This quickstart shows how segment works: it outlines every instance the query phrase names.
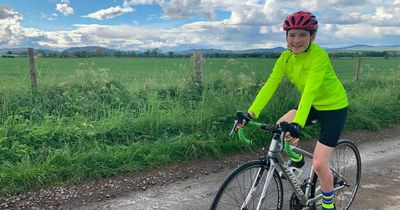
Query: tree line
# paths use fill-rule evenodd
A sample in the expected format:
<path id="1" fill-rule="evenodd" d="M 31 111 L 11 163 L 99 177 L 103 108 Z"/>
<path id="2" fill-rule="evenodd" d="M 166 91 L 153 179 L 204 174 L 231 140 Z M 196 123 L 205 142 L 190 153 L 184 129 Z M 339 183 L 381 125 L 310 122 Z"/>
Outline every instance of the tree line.
<path id="1" fill-rule="evenodd" d="M 190 57 L 193 53 L 179 53 L 170 51 L 165 53 L 160 48 L 149 49 L 143 52 L 133 51 L 109 50 L 105 48 L 98 48 L 94 50 L 79 50 L 71 51 L 65 50 L 61 52 L 56 51 L 44 50 L 35 50 L 34 52 L 35 56 L 39 57 L 52 58 L 79 58 L 102 57 L 116 57 L 120 58 L 147 57 L 156 57 L 173 58 Z M 352 57 L 382 57 L 387 58 L 396 57 L 400 57 L 400 51 L 332 51 L 328 52 L 331 58 Z M 280 52 L 250 53 L 228 53 L 211 52 L 207 53 L 203 53 L 203 57 L 214 58 L 238 58 L 242 57 L 249 58 L 277 58 L 280 56 Z M 27 51 L 20 51 L 16 52 L 8 51 L 7 53 L 2 55 L 2 57 L 27 57 Z"/>

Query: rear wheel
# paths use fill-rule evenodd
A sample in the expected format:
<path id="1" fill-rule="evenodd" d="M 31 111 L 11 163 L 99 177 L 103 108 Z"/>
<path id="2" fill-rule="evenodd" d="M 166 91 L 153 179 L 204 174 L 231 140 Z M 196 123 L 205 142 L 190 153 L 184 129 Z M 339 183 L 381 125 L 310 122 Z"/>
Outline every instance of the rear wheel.
<path id="1" fill-rule="evenodd" d="M 230 174 L 224 182 L 217 193 L 212 203 L 211 210 L 228 210 L 239 209 L 243 210 L 252 209 L 256 209 L 261 195 L 265 180 L 269 170 L 269 166 L 265 161 L 257 160 L 258 161 L 253 161 L 243 164 Z M 278 210 L 282 209 L 283 199 L 283 191 L 281 179 L 277 172 L 274 170 L 273 176 L 267 190 L 265 199 L 263 200 L 261 209 L 271 209 Z M 258 187 L 249 201 L 247 206 L 243 207 L 243 204 L 253 186 Z"/>
<path id="2" fill-rule="evenodd" d="M 349 208 L 354 200 L 359 187 L 361 176 L 361 159 L 359 151 L 357 147 L 351 141 L 347 140 L 340 140 L 334 150 L 330 159 L 330 166 L 333 172 L 334 178 L 334 188 L 342 186 L 344 187 L 334 192 L 336 197 L 334 197 L 336 209 L 349 209 Z M 313 186 L 311 190 L 311 197 L 321 194 L 319 183 L 316 175 L 313 181 Z M 318 201 L 319 205 L 322 203 Z"/>

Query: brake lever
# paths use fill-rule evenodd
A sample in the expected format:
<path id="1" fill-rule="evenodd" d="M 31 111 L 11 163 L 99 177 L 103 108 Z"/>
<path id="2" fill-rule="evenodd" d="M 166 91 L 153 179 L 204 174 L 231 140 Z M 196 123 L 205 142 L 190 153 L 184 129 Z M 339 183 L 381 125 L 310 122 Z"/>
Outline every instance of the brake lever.
<path id="1" fill-rule="evenodd" d="M 235 119 L 234 124 L 229 134 L 230 135 L 231 135 L 236 131 L 236 127 L 239 122 L 240 121 L 236 120 Z"/>

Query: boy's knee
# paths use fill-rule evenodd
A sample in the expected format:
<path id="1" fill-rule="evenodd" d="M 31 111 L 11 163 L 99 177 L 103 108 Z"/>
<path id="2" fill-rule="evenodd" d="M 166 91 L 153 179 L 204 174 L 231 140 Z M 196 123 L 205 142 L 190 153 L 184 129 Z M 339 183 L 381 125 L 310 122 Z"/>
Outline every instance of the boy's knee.
<path id="1" fill-rule="evenodd" d="M 325 168 L 329 168 L 327 164 L 328 163 L 325 163 L 316 159 L 313 159 L 312 164 L 314 170 L 318 173 L 320 171 L 324 170 Z"/>

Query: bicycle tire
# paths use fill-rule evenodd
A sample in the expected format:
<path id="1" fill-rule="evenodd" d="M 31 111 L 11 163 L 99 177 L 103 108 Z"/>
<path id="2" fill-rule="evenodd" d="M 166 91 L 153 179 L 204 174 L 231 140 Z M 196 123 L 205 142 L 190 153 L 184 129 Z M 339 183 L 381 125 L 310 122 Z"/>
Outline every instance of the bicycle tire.
<path id="1" fill-rule="evenodd" d="M 332 153 L 329 163 L 331 168 L 335 170 L 340 174 L 346 179 L 348 185 L 337 191 L 336 191 L 334 196 L 336 209 L 342 209 L 346 210 L 350 208 L 351 205 L 354 200 L 358 190 L 361 178 L 361 159 L 359 151 L 357 147 L 354 143 L 349 140 L 339 140 L 337 145 Z M 317 176 L 315 176 L 312 183 L 311 194 L 311 198 L 320 193 L 318 180 Z M 341 178 L 334 173 L 334 187 L 336 187 L 343 184 L 344 179 Z"/>
<path id="2" fill-rule="evenodd" d="M 246 163 L 240 166 L 231 173 L 222 184 L 213 201 L 210 210 L 231 210 L 236 209 L 247 210 L 256 208 L 261 194 L 269 167 L 265 161 L 261 160 L 254 160 Z M 283 189 L 281 177 L 279 175 L 276 170 L 275 170 L 269 186 L 267 192 L 266 196 L 263 202 L 262 209 L 276 209 L 281 210 L 283 203 Z M 253 183 L 257 183 L 258 187 L 247 207 L 242 209 L 241 207 L 244 202 L 249 191 Z"/>

